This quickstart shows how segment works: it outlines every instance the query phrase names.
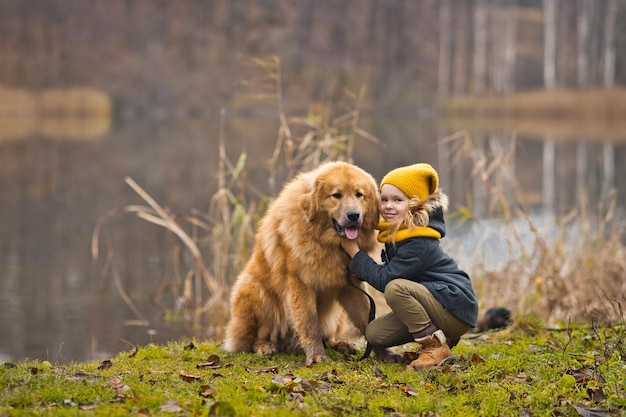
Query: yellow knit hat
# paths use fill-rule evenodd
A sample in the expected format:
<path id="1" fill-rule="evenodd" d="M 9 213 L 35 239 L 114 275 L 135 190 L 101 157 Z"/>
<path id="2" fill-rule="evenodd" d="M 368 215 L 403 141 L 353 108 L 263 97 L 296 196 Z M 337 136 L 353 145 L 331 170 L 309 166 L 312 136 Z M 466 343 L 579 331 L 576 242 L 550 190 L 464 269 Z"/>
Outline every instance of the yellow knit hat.
<path id="1" fill-rule="evenodd" d="M 437 173 L 432 166 L 426 163 L 420 163 L 394 169 L 384 176 L 380 184 L 380 189 L 385 184 L 389 184 L 395 186 L 410 198 L 417 197 L 422 201 L 426 201 L 430 195 L 436 191 L 438 186 L 438 177 Z"/>

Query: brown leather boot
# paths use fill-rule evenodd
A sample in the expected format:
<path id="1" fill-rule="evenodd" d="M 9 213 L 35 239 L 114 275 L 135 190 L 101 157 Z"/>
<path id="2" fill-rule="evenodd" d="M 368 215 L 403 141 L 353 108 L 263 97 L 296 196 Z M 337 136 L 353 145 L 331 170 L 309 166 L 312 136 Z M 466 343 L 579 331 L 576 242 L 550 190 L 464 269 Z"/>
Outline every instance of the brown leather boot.
<path id="1" fill-rule="evenodd" d="M 454 358 L 448 345 L 443 331 L 438 330 L 431 335 L 416 339 L 416 342 L 421 344 L 421 349 L 418 358 L 413 361 L 407 366 L 407 370 L 413 370 L 418 371 L 426 368 L 440 365 Z"/>

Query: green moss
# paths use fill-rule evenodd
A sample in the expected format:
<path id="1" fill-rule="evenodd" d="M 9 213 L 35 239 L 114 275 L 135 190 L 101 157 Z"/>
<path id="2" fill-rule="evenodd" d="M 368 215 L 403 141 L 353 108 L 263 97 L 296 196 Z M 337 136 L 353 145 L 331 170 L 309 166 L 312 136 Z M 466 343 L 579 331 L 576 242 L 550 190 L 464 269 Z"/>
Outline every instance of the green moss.
<path id="1" fill-rule="evenodd" d="M 325 416 L 351 415 L 370 416 L 435 414 L 440 415 L 488 416 L 517 415 L 527 412 L 534 416 L 579 415 L 575 407 L 603 408 L 616 415 L 626 415 L 626 366 L 624 362 L 624 325 L 596 329 L 585 327 L 549 331 L 535 325 L 531 333 L 523 326 L 513 326 L 506 330 L 475 336 L 467 335 L 454 350 L 457 360 L 453 365 L 419 372 L 407 371 L 404 364 L 385 364 L 373 359 L 343 358 L 334 352 L 328 352 L 334 361 L 309 367 L 303 366 L 303 356 L 280 354 L 271 357 L 223 352 L 216 344 L 184 341 L 163 346 L 148 345 L 135 352 L 122 352 L 108 362 L 74 363 L 59 365 L 35 361 L 0 365 L 0 415 L 13 416 L 76 415 L 111 416 L 147 413 L 151 415 Z M 602 394 L 591 398 L 590 391 Z"/>

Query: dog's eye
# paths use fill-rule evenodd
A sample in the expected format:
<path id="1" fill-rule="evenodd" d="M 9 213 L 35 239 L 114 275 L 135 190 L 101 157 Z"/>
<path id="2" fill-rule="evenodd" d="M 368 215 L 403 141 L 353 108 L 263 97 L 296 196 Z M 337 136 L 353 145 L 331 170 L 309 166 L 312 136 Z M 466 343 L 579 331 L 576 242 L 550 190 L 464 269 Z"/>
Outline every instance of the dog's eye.
<path id="1" fill-rule="evenodd" d="M 363 193 L 359 192 L 356 192 L 356 197 L 358 198 L 362 198 L 364 196 Z"/>
<path id="2" fill-rule="evenodd" d="M 342 194 L 338 192 L 334 193 L 331 196 L 336 199 L 340 199 L 342 198 Z"/>

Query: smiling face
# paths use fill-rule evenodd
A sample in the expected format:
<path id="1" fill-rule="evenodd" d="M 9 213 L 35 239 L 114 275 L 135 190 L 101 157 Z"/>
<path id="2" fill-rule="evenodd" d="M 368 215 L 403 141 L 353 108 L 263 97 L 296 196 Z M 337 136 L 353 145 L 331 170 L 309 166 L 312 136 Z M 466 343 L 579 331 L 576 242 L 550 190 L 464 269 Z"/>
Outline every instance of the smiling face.
<path id="1" fill-rule="evenodd" d="M 380 213 L 385 220 L 389 222 L 393 222 L 401 218 L 403 218 L 409 209 L 409 198 L 398 188 L 390 184 L 385 184 L 381 187 L 380 196 Z"/>

